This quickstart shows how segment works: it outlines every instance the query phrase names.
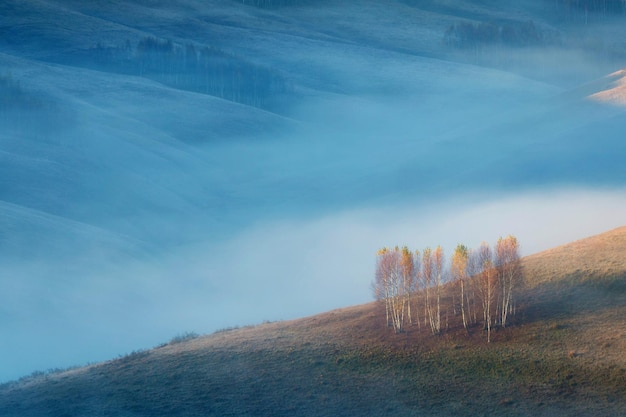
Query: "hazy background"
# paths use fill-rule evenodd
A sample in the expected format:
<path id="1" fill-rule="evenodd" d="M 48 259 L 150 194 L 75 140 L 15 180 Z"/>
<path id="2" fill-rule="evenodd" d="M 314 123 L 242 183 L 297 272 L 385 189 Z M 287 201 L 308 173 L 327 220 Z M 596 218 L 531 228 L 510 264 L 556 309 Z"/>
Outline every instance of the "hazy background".
<path id="1" fill-rule="evenodd" d="M 474 247 L 511 233 L 518 237 L 525 255 L 625 224 L 626 199 L 625 142 L 626 114 L 621 107 L 586 99 L 588 95 L 614 87 L 606 75 L 626 65 L 626 35 L 623 12 L 593 14 L 584 22 L 577 13 L 563 14 L 556 2 L 498 3 L 483 1 L 425 2 L 297 2 L 287 7 L 259 8 L 234 1 L 128 2 L 115 6 L 63 0 L 45 2 L 9 0 L 0 5 L 0 328 L 0 381 L 14 379 L 34 371 L 104 360 L 156 345 L 188 330 L 204 334 L 225 327 L 293 318 L 369 301 L 377 248 L 408 244 L 413 250 L 441 244 L 449 255 L 458 242 Z M 182 55 L 189 43 L 219 69 L 209 79 L 227 78 L 217 88 L 198 79 L 184 85 L 195 67 Z M 450 29 L 463 23 L 515 33 L 518 38 L 485 42 L 450 35 Z M 173 52 L 149 54 L 140 71 L 134 66 L 149 37 L 173 44 Z M 236 82 L 243 86 L 229 95 Z"/>

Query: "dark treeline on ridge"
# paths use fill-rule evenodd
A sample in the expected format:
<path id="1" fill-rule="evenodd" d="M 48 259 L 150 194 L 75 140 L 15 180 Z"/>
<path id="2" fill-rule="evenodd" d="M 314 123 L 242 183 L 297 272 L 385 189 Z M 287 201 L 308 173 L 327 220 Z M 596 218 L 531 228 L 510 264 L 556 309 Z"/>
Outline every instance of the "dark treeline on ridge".
<path id="1" fill-rule="evenodd" d="M 179 44 L 167 39 L 160 39 L 152 36 L 142 38 L 134 47 L 128 39 L 123 45 L 106 45 L 99 43 L 92 48 L 60 58 L 63 62 L 104 71 L 133 75 L 148 78 L 174 88 L 210 95 L 239 103 L 270 110 L 276 109 L 279 105 L 280 97 L 291 93 L 292 89 L 290 82 L 278 71 L 256 64 L 245 59 L 212 46 L 197 46 L 192 43 Z"/>
<path id="2" fill-rule="evenodd" d="M 235 0 L 237 2 L 261 8 L 274 8 L 290 6 L 295 6 L 319 3 L 320 0 Z"/>
<path id="3" fill-rule="evenodd" d="M 500 52 L 509 48 L 515 49 L 532 48 L 568 48 L 592 51 L 596 55 L 602 58 L 617 59 L 623 60 L 626 56 L 626 46 L 616 39 L 598 37 L 593 31 L 597 24 L 615 24 L 626 15 L 626 0 L 538 0 L 519 3 L 520 9 L 528 8 L 527 13 L 516 16 L 501 17 L 481 15 L 458 15 L 458 20 L 447 27 L 443 34 L 442 41 L 447 48 L 472 52 L 485 51 L 489 53 Z M 422 2 L 416 1 L 411 3 L 417 7 L 435 7 L 432 2 Z M 533 15 L 533 8 L 541 8 L 542 16 L 537 20 Z"/>
<path id="4" fill-rule="evenodd" d="M 485 45 L 498 45 L 518 47 L 537 46 L 553 44 L 558 42 L 558 36 L 554 33 L 546 31 L 538 26 L 533 21 L 521 22 L 512 21 L 504 23 L 484 22 L 477 23 L 465 22 L 461 22 L 451 25 L 446 31 L 444 35 L 444 43 L 448 46 L 462 48 L 473 48 Z"/>
<path id="5" fill-rule="evenodd" d="M 506 327 L 510 316 L 515 315 L 515 292 L 522 286 L 523 276 L 520 261 L 518 240 L 513 236 L 498 239 L 493 251 L 488 243 L 483 242 L 478 249 L 472 250 L 460 243 L 456 248 L 447 268 L 443 250 L 440 246 L 413 252 L 406 247 L 382 248 L 377 255 L 375 279 L 372 285 L 375 298 L 384 302 L 387 326 L 392 327 L 396 333 L 405 331 L 406 326 L 416 326 L 421 332 L 422 326 L 433 334 L 439 334 L 453 326 L 451 322 L 459 315 L 466 331 L 481 324 L 483 329 L 487 331 L 487 341 L 491 342 L 491 331 L 494 326 Z"/>
<path id="6" fill-rule="evenodd" d="M 622 0 L 556 0 L 556 4 L 560 7 L 560 9 L 569 12 L 575 11 L 590 12 L 605 14 L 619 14 L 626 13 L 626 1 Z"/>
<path id="7" fill-rule="evenodd" d="M 36 132 L 40 132 L 61 127 L 66 120 L 68 115 L 66 110 L 62 109 L 51 99 L 37 92 L 23 86 L 21 82 L 13 77 L 12 73 L 8 72 L 0 75 L 0 127 L 3 129 L 8 129 L 14 133 L 24 133 L 25 131 Z"/>
<path id="8" fill-rule="evenodd" d="M 5 111 L 18 109 L 27 110 L 39 110 L 46 107 L 46 104 L 42 98 L 35 95 L 24 89 L 20 81 L 15 79 L 11 73 L 7 73 L 0 75 L 0 109 L 4 110 L 2 114 L 5 114 Z"/>

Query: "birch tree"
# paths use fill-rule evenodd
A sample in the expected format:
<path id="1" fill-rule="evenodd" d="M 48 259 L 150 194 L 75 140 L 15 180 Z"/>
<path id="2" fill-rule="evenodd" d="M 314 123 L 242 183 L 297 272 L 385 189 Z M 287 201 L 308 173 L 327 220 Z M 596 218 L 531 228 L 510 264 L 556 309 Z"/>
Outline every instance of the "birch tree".
<path id="1" fill-rule="evenodd" d="M 502 327 L 506 327 L 508 316 L 511 313 L 514 302 L 514 292 L 521 279 L 521 267 L 519 255 L 519 245 L 517 240 L 514 236 L 510 235 L 505 238 L 499 238 L 496 245 L 495 263 L 498 273 L 499 284 L 501 293 L 500 310 L 500 323 Z"/>
<path id="2" fill-rule="evenodd" d="M 436 298 L 435 334 L 441 333 L 441 294 L 443 282 L 444 266 L 444 255 L 443 250 L 441 246 L 437 246 L 433 253 L 433 274 L 435 278 Z"/>
<path id="3" fill-rule="evenodd" d="M 422 260 L 421 264 L 422 268 L 422 282 L 424 289 L 425 296 L 424 303 L 424 323 L 429 325 L 433 334 L 436 334 L 436 323 L 431 298 L 431 292 L 434 278 L 432 249 L 428 247 L 422 251 Z"/>
<path id="4" fill-rule="evenodd" d="M 405 245 L 401 250 L 400 259 L 400 265 L 403 289 L 402 289 L 405 300 L 408 322 L 411 326 L 413 324 L 411 312 L 411 294 L 415 292 L 415 268 L 413 254 Z"/>
<path id="5" fill-rule="evenodd" d="M 419 301 L 419 297 L 422 292 L 421 289 L 423 288 L 420 284 L 422 281 L 422 269 L 421 264 L 422 264 L 419 250 L 416 250 L 414 254 L 413 261 L 415 292 L 414 296 L 416 309 L 415 307 L 416 322 L 420 331 L 421 331 L 420 310 Z"/>
<path id="6" fill-rule="evenodd" d="M 388 294 L 386 281 L 386 277 L 384 273 L 382 262 L 382 254 L 388 249 L 384 248 L 377 252 L 376 268 L 374 281 L 373 281 L 371 286 L 373 294 L 375 300 L 379 301 L 383 301 L 385 305 L 385 310 L 386 326 L 390 327 L 391 325 L 389 307 L 387 300 Z"/>
<path id="7" fill-rule="evenodd" d="M 390 306 L 390 279 L 387 255 L 389 251 L 387 248 L 382 248 L 377 253 L 375 280 L 373 284 L 374 295 L 376 299 L 384 301 L 385 305 L 386 324 L 389 328 L 392 324 Z"/>
<path id="8" fill-rule="evenodd" d="M 468 330 L 468 320 L 466 310 L 466 294 L 465 287 L 467 278 L 468 268 L 469 250 L 465 245 L 459 244 L 455 249 L 454 253 L 451 260 L 451 271 L 452 279 L 459 284 L 460 290 L 460 307 L 463 325 L 466 330 Z"/>
<path id="9" fill-rule="evenodd" d="M 492 252 L 490 247 L 487 243 L 483 242 L 474 254 L 475 258 L 475 265 L 480 269 L 474 279 L 476 284 L 477 292 L 481 300 L 483 315 L 483 328 L 487 330 L 487 341 L 490 342 L 491 338 L 491 332 L 496 305 L 497 285 L 498 281 L 496 272 L 494 268 Z"/>
<path id="10" fill-rule="evenodd" d="M 375 295 L 384 299 L 387 325 L 391 325 L 397 333 L 404 331 L 404 323 L 407 304 L 407 296 L 402 274 L 401 253 L 398 247 L 392 250 L 385 248 L 378 251 L 378 255 L 374 286 Z"/>

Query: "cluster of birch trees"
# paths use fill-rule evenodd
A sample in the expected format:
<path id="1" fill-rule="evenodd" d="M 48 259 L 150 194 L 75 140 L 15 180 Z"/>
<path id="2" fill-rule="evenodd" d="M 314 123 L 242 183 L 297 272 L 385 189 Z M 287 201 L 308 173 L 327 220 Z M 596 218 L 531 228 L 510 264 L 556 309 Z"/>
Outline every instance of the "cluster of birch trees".
<path id="1" fill-rule="evenodd" d="M 519 254 L 519 242 L 512 235 L 497 240 L 494 250 L 485 241 L 475 250 L 460 244 L 456 247 L 448 265 L 445 260 L 444 251 L 440 246 L 413 252 L 406 247 L 384 248 L 378 251 L 375 278 L 372 286 L 375 298 L 384 301 L 387 325 L 397 332 L 403 332 L 407 325 L 427 328 L 434 334 L 438 334 L 450 326 L 450 321 L 459 316 L 465 329 L 469 332 L 469 327 L 481 324 L 487 332 L 487 341 L 491 342 L 491 330 L 496 326 L 506 327 L 510 315 L 515 315 L 515 292 L 520 287 L 523 278 Z"/>

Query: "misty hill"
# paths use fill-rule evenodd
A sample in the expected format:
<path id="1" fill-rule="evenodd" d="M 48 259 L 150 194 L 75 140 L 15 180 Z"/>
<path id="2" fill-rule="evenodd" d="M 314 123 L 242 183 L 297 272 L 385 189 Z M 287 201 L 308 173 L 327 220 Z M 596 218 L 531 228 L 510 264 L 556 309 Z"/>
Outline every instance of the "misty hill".
<path id="1" fill-rule="evenodd" d="M 411 326 L 406 333 L 396 334 L 385 326 L 383 305 L 372 303 L 340 309 L 302 319 L 224 330 L 208 336 L 176 340 L 150 350 L 135 352 L 119 359 L 66 371 L 30 377 L 0 387 L 0 413 L 4 416 L 89 416 L 310 415 L 346 416 L 361 415 L 546 415 L 554 416 L 577 415 L 614 416 L 626 413 L 626 258 L 626 226 L 562 246 L 522 259 L 527 279 L 516 326 L 497 331 L 494 342 L 488 345 L 479 328 L 465 334 L 457 316 L 448 331 L 437 337 Z"/>
<path id="2" fill-rule="evenodd" d="M 209 233 L 219 237 L 254 221 L 291 213 L 314 212 L 384 199 L 404 192 L 401 176 L 412 178 L 409 192 L 434 193 L 439 189 L 423 176 L 437 167 L 416 160 L 438 160 L 442 151 L 458 173 L 448 183 L 456 190 L 467 190 L 474 181 L 487 181 L 487 188 L 520 182 L 533 185 L 540 181 L 576 181 L 621 183 L 624 173 L 611 161 L 580 175 L 578 155 L 618 146 L 614 138 L 625 117 L 621 112 L 573 103 L 545 102 L 549 98 L 622 67 L 626 53 L 611 43 L 626 35 L 615 22 L 624 15 L 619 7 L 592 7 L 586 26 L 578 23 L 576 8 L 564 15 L 560 1 L 538 11 L 538 2 L 458 2 L 396 1 L 384 6 L 377 2 L 245 2 L 230 0 L 109 4 L 66 0 L 44 1 L 5 1 L 0 7 L 0 58 L 2 177 L 14 179 L 4 184 L 2 200 L 14 210 L 23 206 L 25 214 L 12 216 L 11 227 L 27 229 L 30 224 L 36 235 L 4 243 L 6 251 L 20 253 L 32 243 L 43 250 L 71 244 L 55 222 L 33 222 L 28 213 L 88 227 L 71 238 L 94 252 L 116 240 L 134 257 L 157 251 L 165 245 L 196 242 Z M 479 164 L 466 158 L 468 143 L 483 156 Z M 534 125 L 532 136 L 514 127 Z M 391 151 L 380 152 L 378 144 L 383 139 Z M 562 58 L 556 64 L 544 59 L 545 55 Z M 117 256 L 114 244 L 103 252 Z M 322 190 L 318 197 L 302 190 Z M 495 167 L 498 179 L 487 175 Z M 592 48 L 579 39 L 591 39 Z M 350 157 L 356 148 L 360 157 Z"/>
<path id="3" fill-rule="evenodd" d="M 240 323 L 298 317 L 369 300 L 371 251 L 358 234 L 386 221 L 355 220 L 354 213 L 410 211 L 440 212 L 438 204 L 464 211 L 470 205 L 541 192 L 605 190 L 623 197 L 626 114 L 623 109 L 587 99 L 608 87 L 604 77 L 626 66 L 626 28 L 621 1 L 366 0 L 210 0 L 95 2 L 79 0 L 6 0 L 0 2 L 0 333 L 12 335 L 0 348 L 0 356 L 13 358 L 1 370 L 0 380 L 13 379 L 34 370 L 99 360 L 143 346 L 151 346 L 185 327 L 207 331 Z M 292 296 L 283 302 L 274 301 L 276 287 Z M 231 305 L 248 306 L 223 315 Z M 457 196 L 475 196 L 457 205 Z"/>
<path id="4" fill-rule="evenodd" d="M 339 111 L 349 129 L 335 133 L 347 147 L 358 144 L 367 155 L 373 139 L 352 132 L 356 109 L 368 109 L 390 125 L 401 123 L 403 105 L 376 107 L 369 100 L 397 94 L 447 98 L 440 102 L 451 120 L 459 120 L 465 101 L 508 107 L 539 100 L 621 68 L 626 52 L 610 49 L 624 34 L 613 21 L 621 16 L 617 8 L 606 7 L 584 26 L 563 17 L 556 1 L 539 14 L 533 2 L 522 3 L 514 14 L 509 3 L 401 1 L 383 7 L 377 2 L 263 2 L 258 5 L 239 1 L 129 2 L 119 7 L 68 0 L 44 1 L 5 1 L 1 7 L 0 60 L 3 78 L 10 77 L 20 84 L 25 97 L 35 97 L 50 110 L 44 115 L 24 109 L 8 124 L 14 133 L 5 132 L 3 142 L 11 159 L 4 169 L 6 176 L 16 175 L 15 159 L 21 156 L 27 187 L 50 190 L 33 201 L 32 192 L 7 191 L 3 200 L 142 239 L 155 239 L 127 225 L 131 221 L 122 207 L 108 206 L 112 196 L 123 206 L 145 205 L 149 213 L 180 212 L 186 202 L 191 212 L 208 210 L 227 217 L 221 206 L 268 205 L 253 191 L 272 199 L 272 188 L 256 181 L 236 193 L 214 189 L 233 175 L 224 162 L 240 167 L 239 161 L 205 145 L 280 137 L 283 146 L 293 145 L 295 136 L 309 145 L 318 136 L 330 134 L 318 126 L 327 113 Z M 161 169 L 172 180 L 165 190 L 172 198 L 157 198 L 161 190 L 138 179 L 120 187 L 120 197 L 103 188 L 102 201 L 93 201 L 89 190 L 97 177 L 108 183 L 131 176 L 135 167 L 154 166 L 156 157 L 166 159 Z M 493 114 L 504 124 L 536 124 L 538 115 L 513 109 Z M 584 109 L 578 111 L 589 115 L 580 121 L 583 135 L 614 117 Z M 295 188 L 316 186 L 310 176 L 295 177 L 294 189 L 285 193 L 301 207 L 308 204 Z M 423 125 L 429 117 L 421 117 L 425 109 L 408 100 L 415 108 L 410 127 Z M 353 198 L 363 199 L 367 194 L 355 179 L 347 179 Z M 542 108 L 555 123 L 563 125 L 563 109 Z M 426 137 L 440 137 L 441 126 L 426 124 L 420 129 Z M 564 44 L 558 68 L 543 59 L 543 51 L 555 57 Z M 63 169 L 77 169 L 84 179 L 77 185 Z M 356 169 L 378 173 L 382 169 L 369 161 Z M 468 125 L 463 136 L 474 137 L 486 133 Z M 329 184 L 323 183 L 333 201 L 342 198 Z M 31 131 L 45 119 L 53 128 Z M 54 198 L 68 188 L 74 190 L 60 202 Z M 116 163 L 98 167 L 90 158 Z M 320 162 L 309 157 L 297 162 L 310 165 Z M 257 173 L 242 166 L 246 180 Z M 49 167 L 40 161 L 42 153 L 55 166 Z M 593 48 L 578 42 L 592 36 Z M 548 132 L 549 146 L 560 146 Z M 498 97 L 493 104 L 481 99 L 485 96 Z M 377 136 L 397 132 L 376 129 Z M 480 177 L 484 171 L 473 169 L 472 177 Z M 117 159 L 121 153 L 133 166 Z M 208 187 L 212 196 L 199 197 Z M 488 37 L 493 31 L 506 39 Z M 473 141 L 479 149 L 490 144 Z M 305 150 L 315 156 L 316 146 Z M 179 165 L 190 167 L 180 174 Z M 280 165 L 282 172 L 293 168 Z M 457 142 L 454 134 L 447 141 Z"/>

